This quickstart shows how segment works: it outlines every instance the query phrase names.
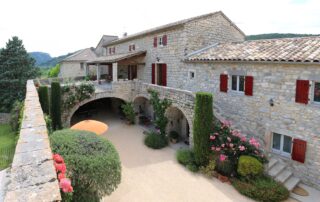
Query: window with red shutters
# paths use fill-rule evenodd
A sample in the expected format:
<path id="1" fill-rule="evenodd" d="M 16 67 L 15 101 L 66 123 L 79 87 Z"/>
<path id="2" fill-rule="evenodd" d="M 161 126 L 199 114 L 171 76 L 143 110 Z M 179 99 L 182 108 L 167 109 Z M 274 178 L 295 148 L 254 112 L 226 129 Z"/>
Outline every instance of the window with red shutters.
<path id="1" fill-rule="evenodd" d="M 164 86 L 167 86 L 167 65 L 166 64 L 162 64 L 161 66 L 162 70 L 161 68 L 162 74 L 162 84 L 160 85 Z"/>
<path id="2" fill-rule="evenodd" d="M 296 83 L 296 98 L 295 100 L 297 103 L 308 104 L 309 98 L 309 80 L 297 80 Z"/>
<path id="3" fill-rule="evenodd" d="M 153 46 L 153 47 L 157 47 L 157 37 L 154 37 Z"/>
<path id="4" fill-rule="evenodd" d="M 155 84 L 155 65 L 153 62 L 152 67 L 152 84 Z"/>
<path id="5" fill-rule="evenodd" d="M 165 46 L 167 45 L 167 35 L 163 35 L 162 40 L 162 45 Z"/>
<path id="6" fill-rule="evenodd" d="M 303 140 L 298 139 L 294 139 L 293 142 L 292 156 L 292 160 L 293 160 L 303 163 L 305 162 L 305 158 L 307 146 L 307 142 Z"/>
<path id="7" fill-rule="evenodd" d="M 253 94 L 253 76 L 246 76 L 245 79 L 245 95 L 250 96 L 254 95 Z"/>
<path id="8" fill-rule="evenodd" d="M 220 91 L 223 92 L 227 92 L 228 90 L 228 75 L 225 74 L 221 74 L 220 77 Z"/>

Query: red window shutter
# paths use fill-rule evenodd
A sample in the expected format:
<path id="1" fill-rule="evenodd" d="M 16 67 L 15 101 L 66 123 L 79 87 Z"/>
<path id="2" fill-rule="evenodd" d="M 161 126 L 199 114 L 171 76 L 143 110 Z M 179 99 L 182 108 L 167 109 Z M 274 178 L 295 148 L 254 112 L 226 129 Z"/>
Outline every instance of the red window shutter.
<path id="1" fill-rule="evenodd" d="M 131 51 L 132 47 L 131 49 L 131 45 L 129 45 L 129 51 Z"/>
<path id="2" fill-rule="evenodd" d="M 163 64 L 161 65 L 162 67 L 162 86 L 167 86 L 167 64 Z"/>
<path id="3" fill-rule="evenodd" d="M 253 76 L 246 76 L 245 79 L 245 95 L 250 96 L 254 95 L 253 94 Z"/>
<path id="4" fill-rule="evenodd" d="M 307 145 L 307 142 L 303 140 L 298 139 L 294 139 L 293 142 L 292 156 L 292 160 L 293 160 L 303 163 L 305 162 L 305 157 Z"/>
<path id="5" fill-rule="evenodd" d="M 228 75 L 225 74 L 221 74 L 220 77 L 220 91 L 223 92 L 227 92 L 228 90 Z"/>
<path id="6" fill-rule="evenodd" d="M 152 84 L 155 84 L 155 65 L 153 62 L 152 67 Z"/>
<path id="7" fill-rule="evenodd" d="M 309 104 L 308 103 L 309 97 L 309 80 L 297 80 L 296 83 L 296 99 L 295 99 L 297 103 Z"/>
<path id="8" fill-rule="evenodd" d="M 156 47 L 157 47 L 157 37 L 154 37 L 153 46 Z"/>
<path id="9" fill-rule="evenodd" d="M 165 47 L 167 44 L 167 35 L 163 35 L 162 42 Z"/>

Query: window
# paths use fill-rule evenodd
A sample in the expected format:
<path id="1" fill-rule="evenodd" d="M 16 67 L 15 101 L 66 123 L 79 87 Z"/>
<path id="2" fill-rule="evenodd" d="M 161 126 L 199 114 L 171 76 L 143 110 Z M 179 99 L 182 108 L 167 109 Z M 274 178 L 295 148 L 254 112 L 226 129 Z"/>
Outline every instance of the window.
<path id="1" fill-rule="evenodd" d="M 163 38 L 161 37 L 159 37 L 159 45 L 162 46 L 163 44 Z"/>
<path id="2" fill-rule="evenodd" d="M 245 76 L 232 75 L 231 88 L 233 91 L 244 92 L 245 80 Z"/>
<path id="3" fill-rule="evenodd" d="M 134 51 L 135 49 L 135 45 L 133 44 L 131 45 L 129 45 L 129 51 Z"/>
<path id="4" fill-rule="evenodd" d="M 292 146 L 292 137 L 289 136 L 276 133 L 273 133 L 272 148 L 273 152 L 276 153 L 286 156 L 291 156 Z"/>
<path id="5" fill-rule="evenodd" d="M 313 100 L 315 103 L 319 103 L 320 105 L 320 82 L 314 82 L 313 87 Z"/>
<path id="6" fill-rule="evenodd" d="M 189 79 L 194 79 L 195 75 L 195 72 L 193 71 L 189 71 Z"/>
<path id="7" fill-rule="evenodd" d="M 80 69 L 83 70 L 84 70 L 84 63 L 80 63 Z"/>
<path id="8" fill-rule="evenodd" d="M 152 67 L 152 84 L 158 84 L 156 85 L 166 86 L 167 84 L 167 65 L 165 64 L 154 64 L 153 62 Z"/>

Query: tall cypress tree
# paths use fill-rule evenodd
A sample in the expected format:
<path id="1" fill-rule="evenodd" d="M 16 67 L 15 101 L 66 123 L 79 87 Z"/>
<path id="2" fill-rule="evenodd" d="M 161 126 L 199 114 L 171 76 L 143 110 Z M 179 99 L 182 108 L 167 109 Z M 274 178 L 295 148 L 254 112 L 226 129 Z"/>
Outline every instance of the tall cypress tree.
<path id="1" fill-rule="evenodd" d="M 25 98 L 26 82 L 29 79 L 35 78 L 38 74 L 38 69 L 34 67 L 35 63 L 34 58 L 31 58 L 25 49 L 22 41 L 18 37 L 14 37 L 8 41 L 5 48 L 0 51 L 0 112 L 8 112 L 11 110 L 13 103 L 17 100 L 21 101 Z"/>
<path id="2" fill-rule="evenodd" d="M 44 113 L 49 114 L 49 98 L 48 87 L 46 86 L 40 86 L 38 90 L 39 98 L 40 103 L 43 111 Z"/>
<path id="3" fill-rule="evenodd" d="M 53 130 L 58 130 L 62 128 L 61 119 L 61 90 L 60 83 L 55 81 L 51 83 L 51 90 L 50 109 L 50 113 L 52 121 L 52 126 Z"/>
<path id="4" fill-rule="evenodd" d="M 213 122 L 213 97 L 211 93 L 198 92 L 196 95 L 195 111 L 193 129 L 194 152 L 196 163 L 199 165 L 204 165 L 207 163 L 210 149 L 210 144 L 209 140 Z"/>

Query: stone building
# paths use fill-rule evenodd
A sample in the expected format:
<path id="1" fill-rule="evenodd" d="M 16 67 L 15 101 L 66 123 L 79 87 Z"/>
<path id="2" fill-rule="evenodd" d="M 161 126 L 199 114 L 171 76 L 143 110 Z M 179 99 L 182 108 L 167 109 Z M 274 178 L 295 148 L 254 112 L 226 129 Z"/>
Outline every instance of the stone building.
<path id="1" fill-rule="evenodd" d="M 89 69 L 93 68 L 97 76 L 97 80 L 108 80 L 112 85 L 112 90 L 96 95 L 97 99 L 106 96 L 114 96 L 122 98 L 121 92 L 126 92 L 126 100 L 135 102 L 136 111 L 143 113 L 152 119 L 153 114 L 145 88 L 155 88 L 160 91 L 163 96 L 178 101 L 174 109 L 168 110 L 167 114 L 170 119 L 168 130 L 176 130 L 186 139 L 192 143 L 192 113 L 189 108 L 193 105 L 191 95 L 198 91 L 212 92 L 214 96 L 214 113 L 220 119 L 232 120 L 234 128 L 239 129 L 245 134 L 258 137 L 271 157 L 268 172 L 291 189 L 301 180 L 305 183 L 320 188 L 320 160 L 319 156 L 320 148 L 320 68 L 320 37 L 314 37 L 250 41 L 245 41 L 245 34 L 220 11 L 165 25 L 121 38 L 99 43 L 99 57 L 85 60 L 85 71 L 88 75 Z M 186 99 L 180 99 L 181 92 L 187 92 Z M 69 124 L 71 115 L 65 120 Z"/>

